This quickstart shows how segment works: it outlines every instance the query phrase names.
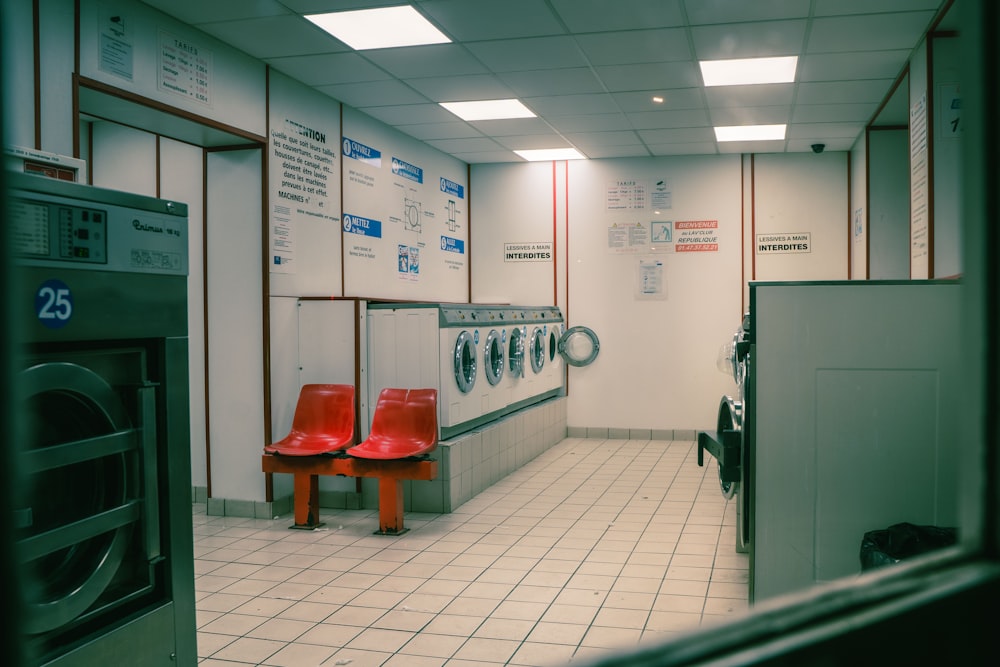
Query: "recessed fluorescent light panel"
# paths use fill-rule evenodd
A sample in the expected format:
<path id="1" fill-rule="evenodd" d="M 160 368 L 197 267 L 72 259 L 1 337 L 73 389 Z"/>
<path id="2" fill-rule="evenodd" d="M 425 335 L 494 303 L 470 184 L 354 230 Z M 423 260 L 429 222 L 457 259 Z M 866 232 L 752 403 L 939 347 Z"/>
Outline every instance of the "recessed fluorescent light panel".
<path id="1" fill-rule="evenodd" d="M 699 62 L 706 87 L 716 86 L 741 85 L 794 82 L 798 56 L 778 57 L 701 61 Z"/>
<path id="2" fill-rule="evenodd" d="M 354 49 L 360 50 L 446 43 L 452 41 L 410 6 L 400 6 L 306 15 L 305 18 Z"/>
<path id="3" fill-rule="evenodd" d="M 536 117 L 533 112 L 516 99 L 500 99 L 498 100 L 489 100 L 458 102 L 444 102 L 439 104 L 465 121 L 473 121 Z"/>
<path id="4" fill-rule="evenodd" d="M 775 125 L 724 126 L 718 126 L 714 128 L 718 142 L 745 141 L 784 140 L 786 129 L 785 123 Z"/>
<path id="5" fill-rule="evenodd" d="M 514 150 L 515 153 L 528 161 L 549 161 L 566 160 L 585 159 L 585 156 L 579 153 L 576 149 L 570 148 L 562 148 L 560 149 L 544 149 L 522 150 Z"/>

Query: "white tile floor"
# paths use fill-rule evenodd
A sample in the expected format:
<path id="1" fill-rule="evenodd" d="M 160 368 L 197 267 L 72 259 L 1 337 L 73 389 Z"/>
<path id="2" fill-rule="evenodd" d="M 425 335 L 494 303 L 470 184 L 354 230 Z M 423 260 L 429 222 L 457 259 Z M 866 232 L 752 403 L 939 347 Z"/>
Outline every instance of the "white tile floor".
<path id="1" fill-rule="evenodd" d="M 204 504 L 194 504 L 195 560 L 199 661 L 205 667 L 252 665 L 307 667 L 311 665 L 438 667 L 522 665 L 539 667 L 582 663 L 720 620 L 747 610 L 748 558 L 735 552 L 735 506 L 721 497 L 714 463 L 698 468 L 695 442 L 585 439 L 568 438 L 449 514 L 406 514 L 407 534 L 395 537 L 372 535 L 378 526 L 377 510 L 320 510 L 327 527 L 316 531 L 289 530 L 290 517 L 262 520 L 206 516 Z"/>

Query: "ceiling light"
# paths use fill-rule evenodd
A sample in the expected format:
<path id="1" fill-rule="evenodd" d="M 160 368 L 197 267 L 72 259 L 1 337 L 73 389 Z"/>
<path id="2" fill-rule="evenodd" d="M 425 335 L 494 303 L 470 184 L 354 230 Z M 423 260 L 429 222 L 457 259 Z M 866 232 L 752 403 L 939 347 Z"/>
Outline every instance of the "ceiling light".
<path id="1" fill-rule="evenodd" d="M 306 15 L 305 18 L 354 49 L 359 50 L 445 43 L 452 41 L 442 33 L 410 5 Z"/>
<path id="2" fill-rule="evenodd" d="M 652 102 L 657 104 L 661 104 L 664 102 L 664 98 L 661 96 L 653 96 L 652 98 Z"/>
<path id="3" fill-rule="evenodd" d="M 719 86 L 793 82 L 797 63 L 797 55 L 796 56 L 778 57 L 701 61 L 699 62 L 706 87 Z"/>
<path id="4" fill-rule="evenodd" d="M 564 160 L 587 159 L 574 148 L 560 148 L 558 149 L 547 149 L 515 150 L 514 152 L 523 158 L 528 161 L 549 161 Z"/>
<path id="5" fill-rule="evenodd" d="M 454 114 L 467 121 L 472 121 L 535 117 L 535 114 L 517 99 L 502 99 L 498 100 L 489 100 L 458 102 L 444 102 L 439 104 Z"/>
<path id="6" fill-rule="evenodd" d="M 718 142 L 739 141 L 784 140 L 786 129 L 785 123 L 776 125 L 723 126 L 714 128 Z"/>

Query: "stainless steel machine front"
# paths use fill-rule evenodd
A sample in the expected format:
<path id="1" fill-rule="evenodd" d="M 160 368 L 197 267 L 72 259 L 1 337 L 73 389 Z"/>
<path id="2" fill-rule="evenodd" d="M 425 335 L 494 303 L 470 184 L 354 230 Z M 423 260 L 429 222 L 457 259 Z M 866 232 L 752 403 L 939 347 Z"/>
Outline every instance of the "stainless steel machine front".
<path id="1" fill-rule="evenodd" d="M 187 665 L 196 663 L 191 510 L 187 335 L 187 210 L 186 205 L 36 176 L 11 175 L 6 220 L 15 263 L 13 295 L 18 351 L 15 355 L 17 409 L 16 440 L 18 479 L 15 509 L 15 544 L 25 601 L 22 628 L 30 661 L 46 665 Z"/>

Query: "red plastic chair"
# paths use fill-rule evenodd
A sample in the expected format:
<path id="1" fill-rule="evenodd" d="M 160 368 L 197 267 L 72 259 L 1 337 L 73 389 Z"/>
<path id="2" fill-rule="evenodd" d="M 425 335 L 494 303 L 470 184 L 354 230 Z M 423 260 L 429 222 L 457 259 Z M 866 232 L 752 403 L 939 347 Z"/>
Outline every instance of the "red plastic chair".
<path id="1" fill-rule="evenodd" d="M 420 456 L 434 450 L 438 441 L 437 410 L 437 389 L 409 389 L 387 388 L 381 391 L 376 406 L 369 437 L 358 445 L 347 450 L 348 454 L 360 458 L 389 460 Z"/>
<path id="2" fill-rule="evenodd" d="M 355 410 L 354 404 L 355 392 L 353 385 L 330 384 L 307 384 L 301 388 L 293 419 L 291 432 L 282 440 L 264 447 L 265 453 L 292 456 L 308 456 L 330 453 L 345 449 L 354 442 Z"/>

